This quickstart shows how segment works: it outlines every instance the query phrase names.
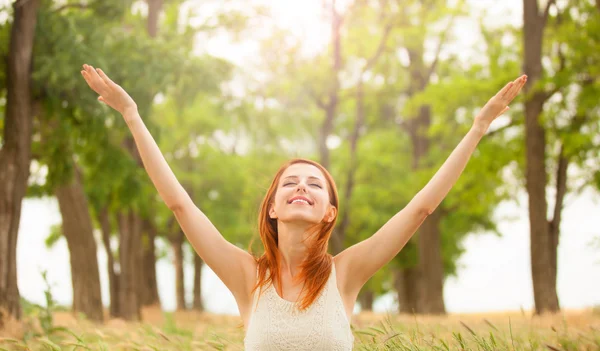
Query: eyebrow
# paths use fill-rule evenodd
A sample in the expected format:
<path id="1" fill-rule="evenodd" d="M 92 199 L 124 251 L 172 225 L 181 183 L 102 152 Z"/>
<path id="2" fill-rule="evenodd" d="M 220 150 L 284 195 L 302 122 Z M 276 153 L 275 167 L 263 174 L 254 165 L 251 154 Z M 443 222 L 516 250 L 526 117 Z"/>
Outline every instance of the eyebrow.
<path id="1" fill-rule="evenodd" d="M 300 177 L 293 175 L 292 176 L 288 176 L 282 179 L 285 180 L 289 178 L 293 178 L 297 179 Z M 310 176 L 307 178 L 317 180 L 319 181 L 323 181 L 319 178 L 314 176 Z"/>

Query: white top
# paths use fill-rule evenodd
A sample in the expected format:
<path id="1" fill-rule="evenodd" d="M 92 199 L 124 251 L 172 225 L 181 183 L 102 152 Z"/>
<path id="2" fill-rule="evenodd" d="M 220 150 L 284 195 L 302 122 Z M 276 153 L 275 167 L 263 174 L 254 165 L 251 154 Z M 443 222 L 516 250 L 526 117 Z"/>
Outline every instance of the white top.
<path id="1" fill-rule="evenodd" d="M 294 303 L 279 297 L 272 283 L 265 289 L 256 306 L 259 289 L 255 290 L 249 324 L 244 342 L 245 350 L 249 351 L 256 350 L 308 350 L 312 351 L 323 350 L 345 351 L 352 350 L 354 339 L 341 297 L 337 288 L 335 267 L 332 263 L 332 271 L 326 284 L 320 294 L 310 307 L 302 312 L 297 309 Z"/>

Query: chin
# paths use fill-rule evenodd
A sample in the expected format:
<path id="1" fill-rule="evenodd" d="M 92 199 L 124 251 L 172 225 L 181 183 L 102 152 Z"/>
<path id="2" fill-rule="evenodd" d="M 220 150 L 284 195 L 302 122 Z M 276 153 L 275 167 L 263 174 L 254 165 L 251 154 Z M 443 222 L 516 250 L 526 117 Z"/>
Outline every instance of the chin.
<path id="1" fill-rule="evenodd" d="M 309 216 L 304 214 L 295 214 L 293 215 L 287 216 L 284 218 L 280 218 L 280 220 L 286 223 L 299 223 L 297 224 L 303 223 L 309 225 L 317 224 L 321 221 L 313 216 Z"/>

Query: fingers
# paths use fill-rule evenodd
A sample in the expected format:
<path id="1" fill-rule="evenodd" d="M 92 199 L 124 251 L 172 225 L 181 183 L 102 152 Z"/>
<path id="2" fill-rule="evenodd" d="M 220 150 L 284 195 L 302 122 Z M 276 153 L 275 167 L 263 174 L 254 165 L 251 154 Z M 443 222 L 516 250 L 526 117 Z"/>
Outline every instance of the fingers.
<path id="1" fill-rule="evenodd" d="M 505 98 L 504 97 L 512 87 L 514 84 L 514 82 L 510 82 L 506 84 L 505 87 L 500 90 L 497 95 L 503 98 Z"/>
<path id="2" fill-rule="evenodd" d="M 108 86 L 111 86 L 115 83 L 99 68 L 96 69 L 96 70 L 100 77 Z"/>
<path id="3" fill-rule="evenodd" d="M 527 82 L 527 77 L 526 75 L 522 75 L 522 76 L 516 79 L 513 83 L 512 87 L 508 90 L 504 96 L 504 99 L 508 101 L 509 102 L 513 100 Z"/>
<path id="4" fill-rule="evenodd" d="M 104 81 L 98 74 L 95 69 L 91 66 L 84 64 L 82 74 L 86 80 L 89 86 L 96 92 L 101 95 L 106 95 L 108 86 Z"/>

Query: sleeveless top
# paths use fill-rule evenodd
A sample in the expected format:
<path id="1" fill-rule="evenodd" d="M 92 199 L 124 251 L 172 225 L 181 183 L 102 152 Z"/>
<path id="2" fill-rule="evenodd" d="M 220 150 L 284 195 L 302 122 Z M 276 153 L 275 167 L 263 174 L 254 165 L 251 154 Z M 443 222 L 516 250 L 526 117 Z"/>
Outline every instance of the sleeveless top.
<path id="1" fill-rule="evenodd" d="M 317 298 L 309 308 L 304 311 L 299 311 L 293 302 L 288 301 L 280 297 L 272 284 L 266 287 L 258 300 L 259 288 L 255 291 L 250 319 L 244 343 L 245 351 L 262 350 L 324 350 L 345 351 L 352 350 L 354 339 L 341 297 L 337 287 L 336 279 L 335 266 L 332 264 L 332 271 L 324 287 Z"/>

